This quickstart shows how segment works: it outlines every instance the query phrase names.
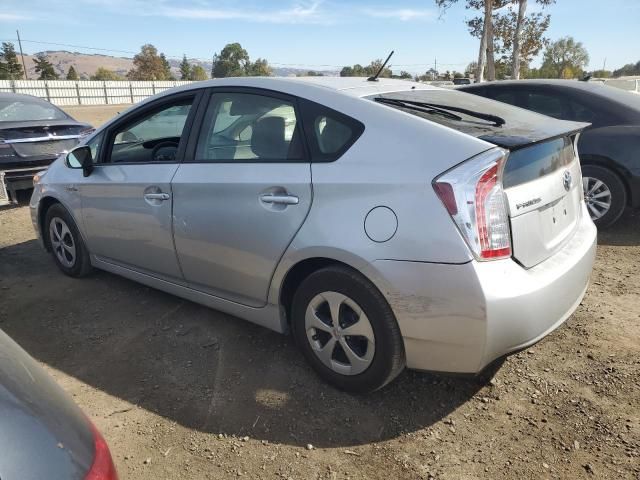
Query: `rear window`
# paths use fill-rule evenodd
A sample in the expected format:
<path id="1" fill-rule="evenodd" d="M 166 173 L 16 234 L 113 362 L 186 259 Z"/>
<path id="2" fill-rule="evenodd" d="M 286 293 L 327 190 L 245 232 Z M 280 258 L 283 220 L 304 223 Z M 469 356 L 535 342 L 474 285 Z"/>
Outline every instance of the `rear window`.
<path id="1" fill-rule="evenodd" d="M 575 156 L 572 142 L 570 138 L 566 137 L 549 141 L 511 152 L 504 169 L 503 184 L 505 189 L 528 182 L 552 173 L 557 170 L 568 165 L 573 161 Z"/>
<path id="2" fill-rule="evenodd" d="M 31 121 L 54 120 L 66 120 L 68 116 L 55 106 L 45 102 L 26 100 L 14 100 L 0 99 L 0 122 L 14 122 Z"/>

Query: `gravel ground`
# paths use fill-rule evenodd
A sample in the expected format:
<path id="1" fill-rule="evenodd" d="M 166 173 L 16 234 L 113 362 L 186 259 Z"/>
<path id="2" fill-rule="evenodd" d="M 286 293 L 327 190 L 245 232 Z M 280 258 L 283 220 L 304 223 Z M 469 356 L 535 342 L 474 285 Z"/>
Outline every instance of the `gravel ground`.
<path id="1" fill-rule="evenodd" d="M 381 391 L 363 398 L 342 393 L 321 382 L 306 365 L 290 339 L 226 315 L 100 271 L 81 281 L 63 276 L 34 239 L 27 206 L 0 210 L 0 327 L 37 358 L 97 424 L 108 441 L 122 479 L 228 478 L 303 479 L 444 479 L 583 478 L 640 479 L 640 279 L 637 266 L 640 253 L 640 212 L 628 212 L 616 227 L 600 235 L 597 260 L 591 286 L 582 304 L 564 326 L 535 346 L 508 359 L 480 379 L 407 372 Z"/>

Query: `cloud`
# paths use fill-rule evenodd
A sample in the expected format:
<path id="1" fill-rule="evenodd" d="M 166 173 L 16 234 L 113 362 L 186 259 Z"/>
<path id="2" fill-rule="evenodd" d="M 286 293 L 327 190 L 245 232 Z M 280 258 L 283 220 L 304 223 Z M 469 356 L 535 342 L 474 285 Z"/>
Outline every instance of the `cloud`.
<path id="1" fill-rule="evenodd" d="M 436 18 L 436 14 L 433 10 L 427 9 L 393 8 L 395 9 L 367 9 L 363 10 L 364 14 L 370 17 L 376 18 L 391 19 L 403 21 L 426 20 L 432 20 Z"/>
<path id="2" fill-rule="evenodd" d="M 3 22 L 9 22 L 21 20 L 30 20 L 32 17 L 25 15 L 9 13 L 4 13 L 0 12 L 0 21 Z"/>
<path id="3" fill-rule="evenodd" d="M 233 9 L 210 8 L 206 6 L 194 7 L 172 7 L 168 6 L 160 8 L 157 12 L 151 12 L 150 15 L 157 15 L 174 18 L 209 20 L 236 20 L 260 23 L 281 23 L 285 24 L 304 23 L 329 23 L 332 18 L 320 11 L 321 1 L 313 1 L 315 2 L 297 3 L 288 8 L 279 10 Z"/>

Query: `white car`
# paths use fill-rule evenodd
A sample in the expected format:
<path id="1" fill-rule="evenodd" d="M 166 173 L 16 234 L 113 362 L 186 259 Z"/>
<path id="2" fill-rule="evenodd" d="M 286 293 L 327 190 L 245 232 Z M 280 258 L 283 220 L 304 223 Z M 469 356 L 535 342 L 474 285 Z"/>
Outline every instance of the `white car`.
<path id="1" fill-rule="evenodd" d="M 292 332 L 309 362 L 323 378 L 343 389 L 367 393 L 388 383 L 404 368 L 475 373 L 502 355 L 529 346 L 560 325 L 575 310 L 586 290 L 595 254 L 596 230 L 585 209 L 575 144 L 577 135 L 587 124 L 558 121 L 477 96 L 406 81 L 322 77 L 310 79 L 238 78 L 202 82 L 164 92 L 119 115 L 38 178 L 31 203 L 33 223 L 62 272 L 74 276 L 86 275 L 94 266 L 232 314 L 280 332 Z"/>

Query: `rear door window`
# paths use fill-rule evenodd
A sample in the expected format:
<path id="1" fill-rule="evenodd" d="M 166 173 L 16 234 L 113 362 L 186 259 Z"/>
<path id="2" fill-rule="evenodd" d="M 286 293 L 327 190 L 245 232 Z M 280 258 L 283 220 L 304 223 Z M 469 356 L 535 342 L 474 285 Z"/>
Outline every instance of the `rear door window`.
<path id="1" fill-rule="evenodd" d="M 536 112 L 559 119 L 566 119 L 568 116 L 568 110 L 566 101 L 559 96 L 548 93 L 534 92 L 529 92 L 527 95 L 527 108 Z"/>
<path id="2" fill-rule="evenodd" d="M 305 160 L 301 129 L 295 107 L 293 102 L 282 98 L 258 94 L 232 92 L 234 93 L 215 93 L 211 96 L 200 133 L 196 149 L 196 162 L 282 162 L 301 161 Z"/>
<path id="3" fill-rule="evenodd" d="M 491 96 L 494 100 L 513 105 L 518 106 L 517 95 L 513 90 L 506 90 L 504 91 L 500 91 L 492 92 Z"/>

